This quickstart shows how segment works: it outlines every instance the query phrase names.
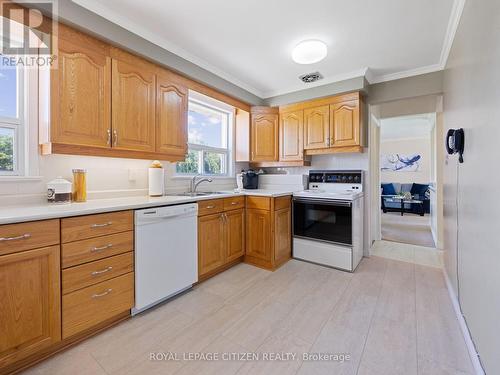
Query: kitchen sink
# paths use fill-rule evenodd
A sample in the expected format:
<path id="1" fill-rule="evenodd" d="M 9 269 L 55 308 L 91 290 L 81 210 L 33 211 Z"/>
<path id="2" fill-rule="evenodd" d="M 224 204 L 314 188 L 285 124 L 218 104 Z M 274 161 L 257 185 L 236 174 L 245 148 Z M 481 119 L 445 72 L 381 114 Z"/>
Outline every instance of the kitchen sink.
<path id="1" fill-rule="evenodd" d="M 200 196 L 216 195 L 221 194 L 228 194 L 228 192 L 217 191 L 215 192 L 203 192 L 199 191 L 201 192 L 185 192 L 172 194 L 172 195 L 177 196 L 195 197 Z"/>

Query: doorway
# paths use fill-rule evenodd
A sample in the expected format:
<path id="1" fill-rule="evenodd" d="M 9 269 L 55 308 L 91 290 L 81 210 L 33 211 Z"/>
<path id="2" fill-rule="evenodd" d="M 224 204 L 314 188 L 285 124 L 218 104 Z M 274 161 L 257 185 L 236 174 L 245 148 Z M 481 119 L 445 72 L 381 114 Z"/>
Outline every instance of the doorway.
<path id="1" fill-rule="evenodd" d="M 441 146 L 442 134 L 442 120 L 434 97 L 434 107 L 426 106 L 434 112 L 417 111 L 410 104 L 411 98 L 401 103 L 379 104 L 371 108 L 370 130 L 371 208 L 371 234 L 372 246 L 370 254 L 441 267 L 442 227 L 442 192 L 441 181 L 443 152 Z M 411 107 L 412 111 L 403 111 Z"/>
<path id="2" fill-rule="evenodd" d="M 431 229 L 430 208 L 430 197 L 433 186 L 433 179 L 431 167 L 433 163 L 432 144 L 431 134 L 435 126 L 435 114 L 421 114 L 417 115 L 387 118 L 380 121 L 380 145 L 379 149 L 381 192 L 380 196 L 381 216 L 381 240 L 434 248 L 435 244 Z"/>

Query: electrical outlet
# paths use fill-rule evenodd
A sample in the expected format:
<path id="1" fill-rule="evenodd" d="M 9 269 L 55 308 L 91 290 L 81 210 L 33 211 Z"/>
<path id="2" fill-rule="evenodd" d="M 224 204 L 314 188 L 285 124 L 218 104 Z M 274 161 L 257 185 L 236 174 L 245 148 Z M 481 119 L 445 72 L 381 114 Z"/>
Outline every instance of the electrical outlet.
<path id="1" fill-rule="evenodd" d="M 136 169 L 128 169 L 128 181 L 131 182 L 135 182 L 137 179 L 137 174 L 138 174 Z"/>

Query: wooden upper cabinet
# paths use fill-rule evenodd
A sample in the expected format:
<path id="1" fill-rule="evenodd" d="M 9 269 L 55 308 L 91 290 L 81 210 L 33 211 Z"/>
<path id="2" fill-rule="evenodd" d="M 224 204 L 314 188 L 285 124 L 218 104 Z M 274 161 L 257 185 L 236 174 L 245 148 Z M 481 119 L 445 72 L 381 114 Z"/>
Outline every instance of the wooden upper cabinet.
<path id="1" fill-rule="evenodd" d="M 112 53 L 112 118 L 113 138 L 112 147 L 116 149 L 151 152 L 155 152 L 155 129 L 156 125 L 155 116 L 156 102 L 156 68 L 137 57 L 113 48 Z"/>
<path id="2" fill-rule="evenodd" d="M 51 71 L 51 142 L 72 145 L 106 148 L 110 147 L 111 119 L 110 115 L 111 105 L 111 62 L 106 45 L 92 38 L 68 28 L 60 27 L 58 70 Z"/>
<path id="3" fill-rule="evenodd" d="M 187 123 L 188 101 L 188 90 L 183 86 L 174 82 L 167 75 L 159 73 L 158 78 L 157 88 L 156 125 L 156 152 L 178 156 L 184 158 L 187 151 Z"/>
<path id="4" fill-rule="evenodd" d="M 278 125 L 279 117 L 277 109 L 266 107 L 253 107 L 251 111 L 251 161 L 257 162 L 264 161 L 278 161 L 279 157 L 278 142 Z"/>
<path id="5" fill-rule="evenodd" d="M 38 353 L 61 340 L 60 252 L 59 245 L 54 246 L 31 250 L 0 256 L 0 361 L 0 369 L 29 356 Z"/>
<path id="6" fill-rule="evenodd" d="M 329 119 L 329 106 L 327 105 L 305 109 L 304 112 L 304 149 L 308 150 L 313 149 L 319 149 L 329 147 L 329 134 L 330 130 Z"/>
<path id="7" fill-rule="evenodd" d="M 331 147 L 357 146 L 361 146 L 360 135 L 360 112 L 359 101 L 352 101 L 348 102 L 343 102 L 334 104 L 330 106 L 330 119 L 331 123 L 330 134 L 330 143 Z"/>
<path id="8" fill-rule="evenodd" d="M 304 144 L 303 140 L 304 128 L 303 126 L 304 122 L 304 111 L 299 110 L 297 111 L 284 113 L 280 114 L 280 125 L 279 134 L 280 132 L 279 145 L 280 152 L 279 159 L 281 161 L 299 161 L 303 160 L 303 156 Z"/>

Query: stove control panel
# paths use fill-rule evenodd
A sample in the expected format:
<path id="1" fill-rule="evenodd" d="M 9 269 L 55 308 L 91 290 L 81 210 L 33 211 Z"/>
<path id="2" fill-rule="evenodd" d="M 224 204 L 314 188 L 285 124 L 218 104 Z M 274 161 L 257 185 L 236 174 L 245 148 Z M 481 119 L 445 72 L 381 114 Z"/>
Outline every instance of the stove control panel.
<path id="1" fill-rule="evenodd" d="M 360 184 L 364 181 L 362 181 L 363 171 L 346 171 L 316 170 L 311 170 L 309 173 L 309 183 L 333 183 L 356 184 Z"/>

